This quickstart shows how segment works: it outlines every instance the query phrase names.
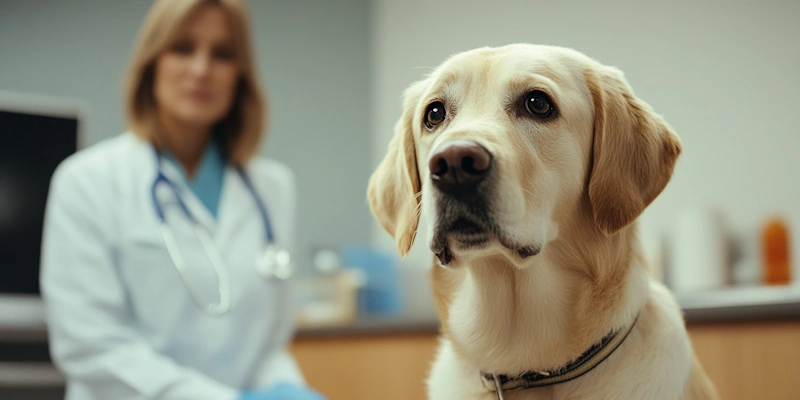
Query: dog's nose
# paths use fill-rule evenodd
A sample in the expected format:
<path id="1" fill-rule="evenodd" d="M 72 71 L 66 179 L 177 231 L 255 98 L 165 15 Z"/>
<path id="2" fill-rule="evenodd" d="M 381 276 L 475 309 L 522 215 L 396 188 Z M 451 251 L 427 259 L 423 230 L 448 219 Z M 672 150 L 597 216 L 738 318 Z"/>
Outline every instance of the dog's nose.
<path id="1" fill-rule="evenodd" d="M 489 172 L 492 164 L 492 156 L 485 148 L 473 141 L 463 140 L 457 140 L 444 143 L 435 150 L 429 161 L 429 167 L 434 185 L 444 192 L 453 194 L 473 189 Z"/>

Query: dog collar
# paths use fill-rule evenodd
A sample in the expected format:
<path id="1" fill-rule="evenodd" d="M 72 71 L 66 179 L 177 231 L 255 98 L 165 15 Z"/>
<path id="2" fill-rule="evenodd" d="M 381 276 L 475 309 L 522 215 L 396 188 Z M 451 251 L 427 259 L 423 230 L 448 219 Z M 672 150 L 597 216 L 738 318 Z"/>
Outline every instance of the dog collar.
<path id="1" fill-rule="evenodd" d="M 498 400 L 504 400 L 503 392 L 513 390 L 547 386 L 566 382 L 576 378 L 588 372 L 597 366 L 619 347 L 631 331 L 637 320 L 638 315 L 631 324 L 617 331 L 613 331 L 592 346 L 575 360 L 556 370 L 544 371 L 529 371 L 517 376 L 480 372 L 484 387 L 493 392 L 497 393 Z"/>

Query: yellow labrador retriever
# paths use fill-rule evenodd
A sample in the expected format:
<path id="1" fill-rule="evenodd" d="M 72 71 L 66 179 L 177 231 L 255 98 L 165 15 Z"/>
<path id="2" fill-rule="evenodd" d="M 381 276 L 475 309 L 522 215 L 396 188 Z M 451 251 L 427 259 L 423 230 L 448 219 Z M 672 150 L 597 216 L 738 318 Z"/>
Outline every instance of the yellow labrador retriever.
<path id="1" fill-rule="evenodd" d="M 456 55 L 406 91 L 405 108 L 385 157 L 370 179 L 368 197 L 373 214 L 395 239 L 399 253 L 407 254 L 419 228 L 439 263 L 431 271 L 442 330 L 442 341 L 428 380 L 428 395 L 432 400 L 515 399 L 716 399 L 716 391 L 694 356 L 679 306 L 665 287 L 651 279 L 634 229 L 634 221 L 668 183 L 681 149 L 680 139 L 660 116 L 634 94 L 619 70 L 603 65 L 575 51 L 557 47 L 519 44 L 496 48 L 481 48 Z M 421 213 L 429 224 L 418 228 Z"/>

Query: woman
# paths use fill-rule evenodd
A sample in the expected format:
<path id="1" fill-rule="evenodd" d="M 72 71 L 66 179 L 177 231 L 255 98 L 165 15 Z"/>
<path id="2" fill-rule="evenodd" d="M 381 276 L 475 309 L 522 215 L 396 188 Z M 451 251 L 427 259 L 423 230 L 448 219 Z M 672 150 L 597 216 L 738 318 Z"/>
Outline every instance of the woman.
<path id="1" fill-rule="evenodd" d="M 47 308 L 52 357 L 67 378 L 67 399 L 164 399 L 223 400 L 322 399 L 320 395 L 304 386 L 302 375 L 286 348 L 292 333 L 285 253 L 272 250 L 291 248 L 295 216 L 294 180 L 289 169 L 273 161 L 252 159 L 261 138 L 265 105 L 257 83 L 245 10 L 239 0 L 157 0 L 148 15 L 133 53 L 126 94 L 129 131 L 78 153 L 61 164 L 53 177 L 46 215 L 41 278 L 43 296 Z"/>

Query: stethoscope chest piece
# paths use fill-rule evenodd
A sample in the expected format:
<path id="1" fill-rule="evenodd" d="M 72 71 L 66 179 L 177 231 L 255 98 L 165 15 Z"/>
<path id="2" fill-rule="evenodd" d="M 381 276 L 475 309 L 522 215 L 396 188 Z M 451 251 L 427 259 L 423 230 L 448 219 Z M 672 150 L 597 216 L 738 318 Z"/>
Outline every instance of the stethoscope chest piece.
<path id="1" fill-rule="evenodd" d="M 256 271 L 262 276 L 270 278 L 274 277 L 283 280 L 288 280 L 292 274 L 292 269 L 290 253 L 286 250 L 275 244 L 269 244 L 256 259 Z"/>

